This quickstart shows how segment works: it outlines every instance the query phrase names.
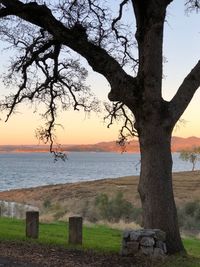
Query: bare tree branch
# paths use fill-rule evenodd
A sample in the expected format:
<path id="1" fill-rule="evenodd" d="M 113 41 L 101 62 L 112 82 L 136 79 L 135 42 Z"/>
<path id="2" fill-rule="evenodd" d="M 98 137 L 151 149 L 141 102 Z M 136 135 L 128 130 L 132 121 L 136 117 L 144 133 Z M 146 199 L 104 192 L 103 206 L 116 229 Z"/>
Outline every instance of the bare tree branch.
<path id="1" fill-rule="evenodd" d="M 93 70 L 98 72 L 105 76 L 109 82 L 111 86 L 112 91 L 109 96 L 111 101 L 122 101 L 122 100 L 126 102 L 127 96 L 132 97 L 132 103 L 137 102 L 137 91 L 134 85 L 136 83 L 135 79 L 127 74 L 123 70 L 118 62 L 112 57 L 102 48 L 88 41 L 86 30 L 83 26 L 79 24 L 75 24 L 71 29 L 66 28 L 63 24 L 54 17 L 49 9 L 44 5 L 38 5 L 36 2 L 25 4 L 17 0 L 13 2 L 10 0 L 1 0 L 0 3 L 4 4 L 8 8 L 10 8 L 13 14 L 21 18 L 42 28 L 52 34 L 53 38 L 61 43 L 65 45 L 82 55 L 88 62 L 93 69 Z"/>
<path id="2" fill-rule="evenodd" d="M 128 49 L 129 41 L 127 37 L 119 33 L 118 27 L 116 27 L 117 23 L 121 20 L 123 13 L 123 9 L 125 5 L 130 1 L 128 0 L 123 0 L 120 4 L 119 8 L 119 12 L 118 17 L 114 18 L 112 22 L 112 29 L 115 33 L 117 40 L 120 40 L 124 49 L 123 54 L 124 52 L 124 56 L 122 62 L 122 64 L 123 66 L 126 60 L 126 57 L 130 58 L 133 62 L 134 66 L 134 70 L 138 64 L 138 60 L 132 57 L 128 51 Z"/>
<path id="3" fill-rule="evenodd" d="M 184 80 L 182 84 L 180 86 L 177 92 L 169 104 L 169 109 L 171 116 L 173 122 L 175 123 L 180 117 L 187 107 L 198 88 L 199 88 L 200 84 L 200 60 L 187 76 Z"/>
<path id="4" fill-rule="evenodd" d="M 104 103 L 107 114 L 104 118 L 104 121 L 108 121 L 108 123 L 107 127 L 109 128 L 113 125 L 115 121 L 121 123 L 121 127 L 119 131 L 119 143 L 135 136 L 137 136 L 137 132 L 134 127 L 134 120 L 135 122 L 133 115 L 129 112 L 128 111 L 124 104 L 120 102 L 116 102 L 111 105 L 107 103 Z"/>
<path id="5" fill-rule="evenodd" d="M 188 0 L 186 1 L 185 2 L 186 12 L 193 12 L 191 11 L 196 10 L 198 12 L 200 8 L 200 0 Z"/>

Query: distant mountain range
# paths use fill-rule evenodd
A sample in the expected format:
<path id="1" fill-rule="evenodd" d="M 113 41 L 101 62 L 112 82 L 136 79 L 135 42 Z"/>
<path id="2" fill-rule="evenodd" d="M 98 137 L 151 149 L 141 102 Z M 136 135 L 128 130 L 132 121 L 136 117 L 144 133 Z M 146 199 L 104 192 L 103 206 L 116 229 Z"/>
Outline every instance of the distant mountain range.
<path id="1" fill-rule="evenodd" d="M 114 141 L 110 141 L 112 142 L 100 142 L 95 144 L 81 145 L 63 145 L 62 148 L 63 151 L 76 151 L 101 152 L 122 152 L 122 148 Z M 3 145 L 1 146 L 0 147 L 0 153 L 4 153 L 25 152 L 48 152 L 50 148 L 46 145 Z M 195 146 L 200 146 L 200 138 L 192 136 L 192 137 L 185 138 L 179 137 L 174 136 L 173 138 L 172 136 L 172 151 L 175 152 L 185 149 L 190 149 Z M 126 145 L 125 150 L 127 152 L 139 152 L 139 144 L 137 140 L 132 140 Z"/>

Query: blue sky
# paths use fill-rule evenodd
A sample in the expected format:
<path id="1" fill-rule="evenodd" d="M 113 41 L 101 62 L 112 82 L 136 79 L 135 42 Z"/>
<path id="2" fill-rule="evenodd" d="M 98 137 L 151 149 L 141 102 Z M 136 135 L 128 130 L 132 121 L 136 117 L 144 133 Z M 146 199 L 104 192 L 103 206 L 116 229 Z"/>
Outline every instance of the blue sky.
<path id="1" fill-rule="evenodd" d="M 195 11 L 189 14 L 185 14 L 185 8 L 182 0 L 175 1 L 169 6 L 167 14 L 167 20 L 165 24 L 164 43 L 164 55 L 167 59 L 168 63 L 164 64 L 164 74 L 167 78 L 163 80 L 164 89 L 162 90 L 166 92 L 167 99 L 168 98 L 173 95 L 175 90 L 180 84 L 184 78 L 194 66 L 200 58 L 200 48 L 199 50 L 200 42 L 200 14 L 196 13 Z"/>

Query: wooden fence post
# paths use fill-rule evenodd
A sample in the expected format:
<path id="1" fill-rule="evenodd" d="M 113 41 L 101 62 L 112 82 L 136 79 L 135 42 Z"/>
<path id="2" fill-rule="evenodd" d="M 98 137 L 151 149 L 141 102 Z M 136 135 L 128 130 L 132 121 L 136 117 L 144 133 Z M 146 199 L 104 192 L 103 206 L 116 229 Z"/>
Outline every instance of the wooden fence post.
<path id="1" fill-rule="evenodd" d="M 83 221 L 82 217 L 76 216 L 72 216 L 74 217 L 69 217 L 69 244 L 82 244 L 82 223 Z"/>
<path id="2" fill-rule="evenodd" d="M 39 234 L 39 212 L 37 211 L 27 211 L 26 214 L 26 237 L 30 238 L 34 238 L 37 239 Z"/>

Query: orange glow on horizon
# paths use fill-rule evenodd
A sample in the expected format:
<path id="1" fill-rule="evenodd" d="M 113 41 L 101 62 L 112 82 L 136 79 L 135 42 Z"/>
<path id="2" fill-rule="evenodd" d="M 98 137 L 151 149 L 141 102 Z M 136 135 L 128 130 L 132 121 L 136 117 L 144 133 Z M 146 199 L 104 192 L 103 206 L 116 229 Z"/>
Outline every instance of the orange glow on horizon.
<path id="1" fill-rule="evenodd" d="M 62 144 L 92 144 L 100 142 L 109 141 L 113 141 L 117 140 L 119 131 L 119 125 L 113 125 L 108 129 L 106 124 L 103 121 L 101 117 L 93 114 L 89 118 L 85 118 L 84 113 L 64 112 L 58 121 L 58 122 L 62 124 L 64 128 L 58 127 L 56 134 L 57 136 L 57 143 Z M 9 121 L 5 123 L 1 120 L 0 135 L 0 145 L 38 145 L 39 143 L 35 136 L 35 131 L 42 123 L 42 122 L 39 116 L 30 111 L 25 114 L 15 115 L 11 117 Z M 186 121 L 186 124 L 181 124 L 174 130 L 173 135 L 183 137 L 196 136 L 200 136 L 200 128 L 196 121 L 198 115 L 197 113 L 195 118 L 193 112 L 189 110 L 183 117 Z"/>

